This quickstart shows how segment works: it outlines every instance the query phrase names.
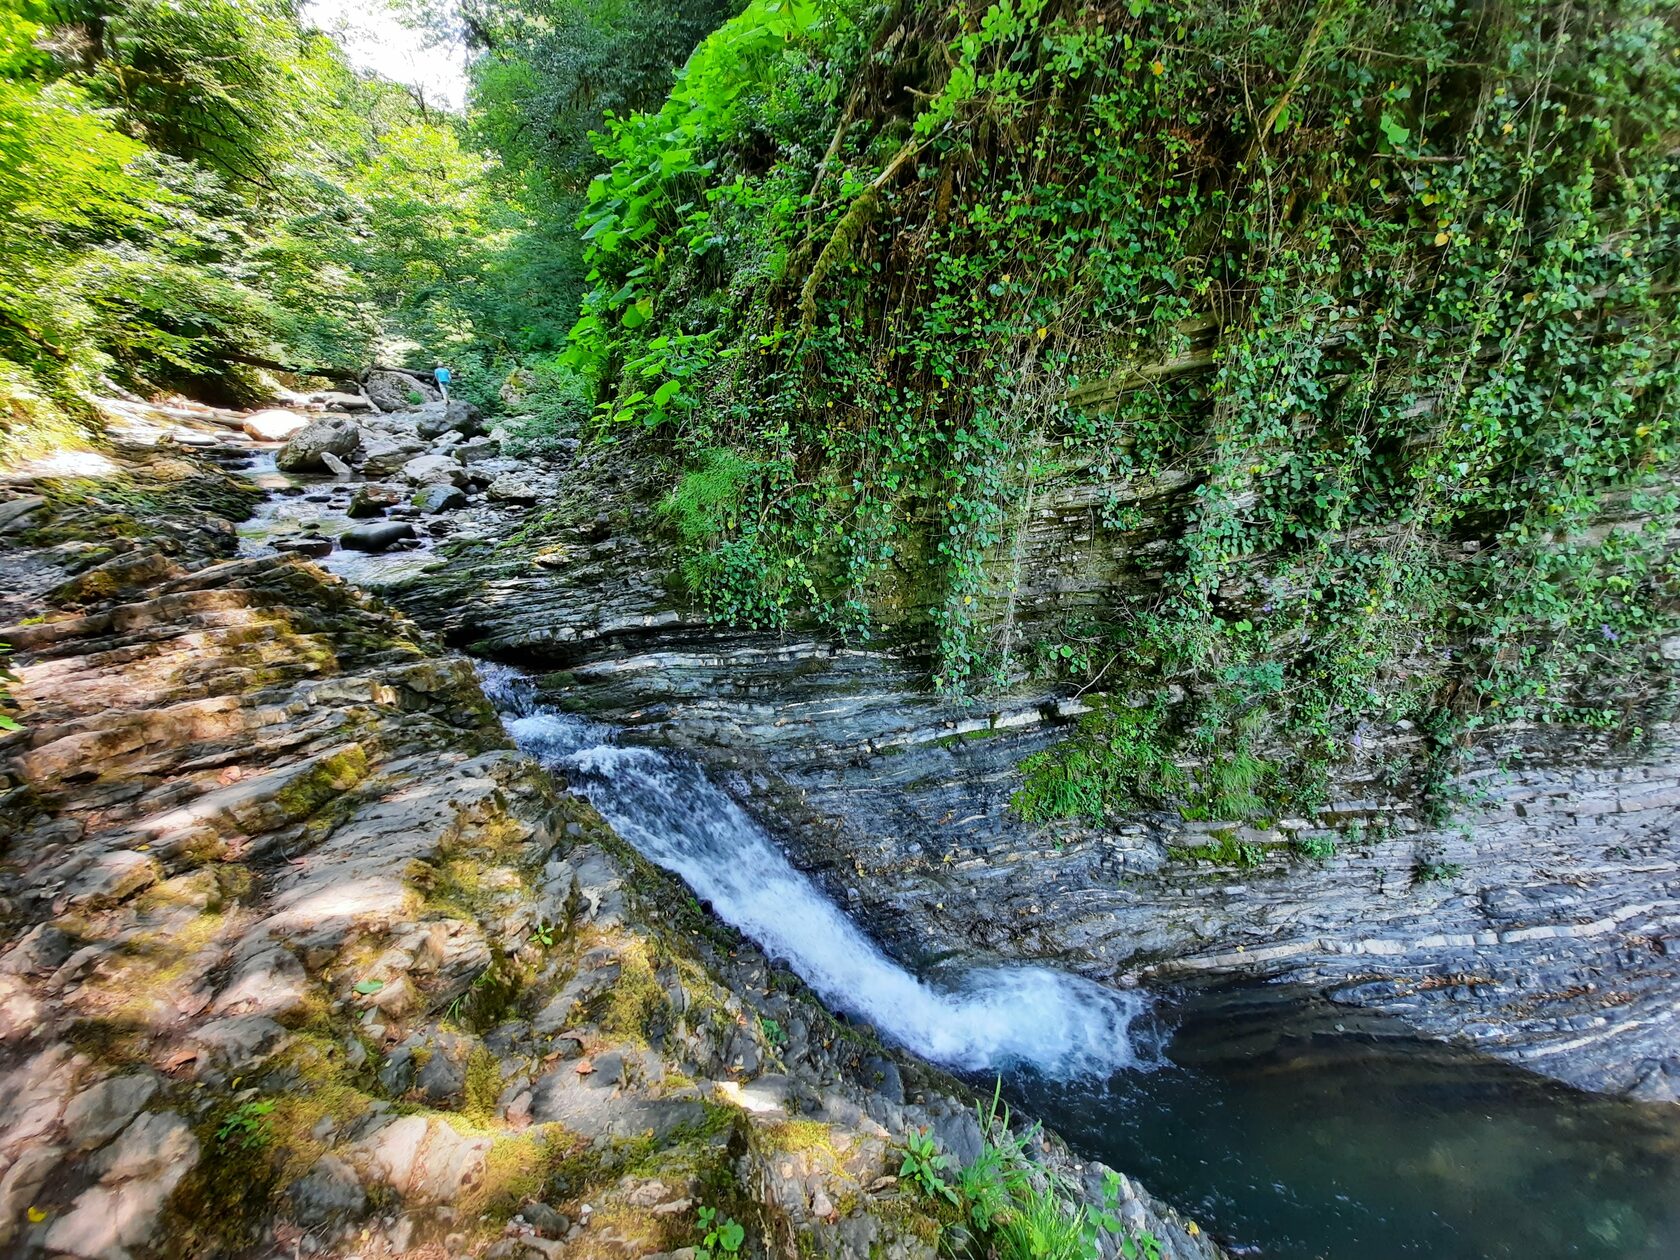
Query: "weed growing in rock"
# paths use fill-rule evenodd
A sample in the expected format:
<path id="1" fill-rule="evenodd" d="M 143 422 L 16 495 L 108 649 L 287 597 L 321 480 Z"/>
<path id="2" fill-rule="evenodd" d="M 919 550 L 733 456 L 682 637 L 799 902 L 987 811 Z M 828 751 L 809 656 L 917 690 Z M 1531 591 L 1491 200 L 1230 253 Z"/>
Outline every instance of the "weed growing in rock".
<path id="1" fill-rule="evenodd" d="M 899 1172 L 900 1176 L 929 1198 L 942 1199 L 954 1205 L 959 1202 L 957 1191 L 945 1178 L 944 1172 L 953 1162 L 949 1156 L 939 1151 L 936 1143 L 928 1129 L 910 1130 L 905 1136 L 903 1160 Z"/>
<path id="2" fill-rule="evenodd" d="M 19 681 L 18 676 L 8 668 L 5 658 L 12 651 L 8 644 L 0 643 L 0 710 L 13 707 L 15 703 L 8 685 Z M 21 730 L 21 726 L 16 720 L 5 713 L 0 711 L 0 732 L 11 732 Z"/>
<path id="3" fill-rule="evenodd" d="M 954 1186 L 947 1184 L 937 1170 L 950 1166 L 948 1157 L 937 1153 L 927 1134 L 912 1134 L 907 1140 L 906 1168 L 913 1145 L 919 1168 L 932 1167 L 941 1190 L 922 1192 L 959 1207 L 960 1223 L 947 1231 L 944 1242 L 950 1254 L 995 1260 L 1098 1260 L 1103 1255 L 1102 1234 L 1119 1236 L 1122 1255 L 1129 1260 L 1159 1260 L 1160 1243 L 1151 1233 L 1132 1234 L 1117 1216 L 1122 1181 L 1111 1171 L 1105 1181 L 1103 1207 L 1094 1210 L 1081 1203 L 1050 1169 L 1032 1159 L 1027 1152 L 1040 1133 L 1038 1124 L 1019 1131 L 1011 1131 L 1009 1109 L 1001 1103 L 1001 1081 L 997 1082 L 990 1104 L 977 1104 L 976 1111 L 983 1137 L 980 1155 L 957 1172 Z"/>
<path id="4" fill-rule="evenodd" d="M 1292 840 L 1291 844 L 1295 851 L 1304 857 L 1317 861 L 1326 861 L 1335 856 L 1337 852 L 1337 842 L 1333 836 L 1326 834 L 1298 833 Z"/>
<path id="5" fill-rule="evenodd" d="M 1418 883 L 1445 882 L 1455 879 L 1464 872 L 1461 864 L 1438 859 L 1420 857 L 1413 866 L 1413 880 Z"/>
<path id="6" fill-rule="evenodd" d="M 698 1229 L 702 1240 L 695 1250 L 696 1260 L 714 1260 L 737 1255 L 740 1251 L 745 1239 L 745 1228 L 731 1217 L 720 1217 L 715 1208 L 703 1206 L 698 1209 Z"/>
<path id="7" fill-rule="evenodd" d="M 260 1149 L 270 1141 L 269 1115 L 275 1110 L 276 1102 L 272 1099 L 254 1099 L 243 1103 L 225 1118 L 216 1130 L 217 1141 L 225 1145 L 235 1143 L 244 1150 Z"/>

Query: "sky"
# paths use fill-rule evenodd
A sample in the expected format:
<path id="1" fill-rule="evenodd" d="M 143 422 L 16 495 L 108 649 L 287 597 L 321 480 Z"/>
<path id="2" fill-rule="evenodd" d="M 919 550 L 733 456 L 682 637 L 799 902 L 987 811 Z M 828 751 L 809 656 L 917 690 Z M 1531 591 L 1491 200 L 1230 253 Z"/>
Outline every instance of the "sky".
<path id="1" fill-rule="evenodd" d="M 465 92 L 465 49 L 459 43 L 429 47 L 430 36 L 405 27 L 385 0 L 308 0 L 303 6 L 303 16 L 339 38 L 352 65 L 395 81 L 422 88 L 427 102 L 458 110 L 463 105 Z"/>

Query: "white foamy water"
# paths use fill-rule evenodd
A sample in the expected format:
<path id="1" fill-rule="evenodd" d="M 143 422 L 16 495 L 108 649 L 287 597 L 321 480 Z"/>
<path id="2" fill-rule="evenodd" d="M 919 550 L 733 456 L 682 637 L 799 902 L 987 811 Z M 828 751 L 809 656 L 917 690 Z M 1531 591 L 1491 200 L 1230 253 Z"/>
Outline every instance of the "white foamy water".
<path id="1" fill-rule="evenodd" d="M 760 826 L 694 763 L 660 750 L 618 745 L 613 729 L 532 703 L 529 680 L 505 666 L 480 667 L 487 692 L 503 711 L 507 730 L 520 748 L 566 774 L 574 790 L 587 797 L 614 829 L 649 859 L 679 876 L 726 921 L 786 962 L 831 1006 L 867 1020 L 886 1036 L 930 1060 L 967 1071 L 1025 1066 L 1057 1078 L 1110 1076 L 1119 1069 L 1142 1066 L 1128 1029 L 1146 1007 L 1140 995 L 1118 992 L 1072 974 L 1037 966 L 977 967 L 934 981 L 917 978 L 889 958 L 805 876 L 796 870 Z"/>

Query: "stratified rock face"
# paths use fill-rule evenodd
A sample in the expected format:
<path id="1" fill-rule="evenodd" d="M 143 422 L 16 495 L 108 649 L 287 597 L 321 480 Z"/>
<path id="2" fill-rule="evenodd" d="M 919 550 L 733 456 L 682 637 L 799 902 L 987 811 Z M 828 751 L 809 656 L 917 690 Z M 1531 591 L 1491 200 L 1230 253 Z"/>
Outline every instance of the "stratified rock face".
<path id="1" fill-rule="evenodd" d="M 717 927 L 506 740 L 469 667 L 400 617 L 294 557 L 229 558 L 234 537 L 181 507 L 114 531 L 105 510 L 50 489 L 25 540 L 0 540 L 11 587 L 0 596 L 26 730 L 0 741 L 0 839 L 5 867 L 0 992 L 0 1251 L 21 1257 L 158 1258 L 190 1254 L 350 1255 L 644 1256 L 692 1246 L 701 1203 L 745 1221 L 754 1239 L 800 1238 L 811 1255 L 933 1260 L 934 1221 L 894 1177 L 908 1129 L 928 1127 L 946 1149 L 973 1153 L 980 1138 L 972 1106 L 950 1081 L 904 1061 L 889 1094 L 870 1085 L 887 1061 L 872 1039 L 835 1021 L 748 945 Z M 1122 1180 L 1122 1217 L 1160 1237 L 1168 1258 L 1214 1260 L 1218 1251 L 1185 1222 Z M 237 513 L 248 497 L 204 472 L 191 497 Z M 1044 1157 L 1074 1175 L 1065 1152 Z"/>
<path id="2" fill-rule="evenodd" d="M 345 457 L 355 452 L 360 442 L 360 432 L 355 422 L 343 417 L 326 417 L 310 424 L 292 436 L 276 458 L 277 466 L 285 471 L 300 472 L 324 470 L 332 471 L 325 458 L 329 456 Z"/>
<path id="3" fill-rule="evenodd" d="M 1425 1034 L 1452 1038 L 1584 1087 L 1664 1098 L 1680 1075 L 1680 733 L 1671 723 L 1651 728 L 1649 746 L 1629 752 L 1576 732 L 1492 729 L 1457 783 L 1462 819 L 1448 828 L 1424 825 L 1414 796 L 1388 782 L 1421 736 L 1403 724 L 1371 732 L 1322 812 L 1265 826 L 1146 813 L 1113 825 L 1028 826 L 1009 808 L 1023 758 L 1053 742 L 1083 706 L 1076 698 L 1040 690 L 957 708 L 927 694 L 922 662 L 890 652 L 841 647 L 819 636 L 736 633 L 709 627 L 663 581 L 669 558 L 646 529 L 647 512 L 595 482 L 556 488 L 544 501 L 602 506 L 545 542 L 481 549 L 389 593 L 418 619 L 484 651 L 555 667 L 553 701 L 638 730 L 638 736 L 688 745 L 721 768 L 740 767 L 739 790 L 834 894 L 907 958 L 977 950 L 1064 962 L 1108 982 L 1265 975 L 1310 984 L 1339 1003 L 1394 1013 Z M 1029 532 L 1017 610 L 1025 627 L 1066 608 L 1096 607 L 1148 560 L 1149 550 L 1092 539 L 1086 502 L 1075 495 L 1042 511 Z M 1170 516 L 1181 487 L 1169 477 L 1138 495 L 1158 521 Z"/>

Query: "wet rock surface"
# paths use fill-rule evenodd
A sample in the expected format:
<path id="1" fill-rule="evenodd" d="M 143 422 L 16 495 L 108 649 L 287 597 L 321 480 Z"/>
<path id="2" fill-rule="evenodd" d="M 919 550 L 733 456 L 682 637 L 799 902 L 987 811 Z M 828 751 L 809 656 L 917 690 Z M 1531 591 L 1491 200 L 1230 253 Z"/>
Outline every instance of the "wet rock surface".
<path id="1" fill-rule="evenodd" d="M 837 898 L 908 961 L 972 955 L 1055 960 L 1108 983 L 1186 983 L 1241 975 L 1301 982 L 1349 1008 L 1393 1013 L 1424 1035 L 1448 1038 L 1584 1087 L 1664 1099 L 1680 1074 L 1680 812 L 1679 732 L 1671 722 L 1651 727 L 1645 747 L 1628 751 L 1577 731 L 1491 728 L 1452 788 L 1463 804 L 1452 826 L 1425 825 L 1417 796 L 1390 775 L 1422 738 L 1404 725 L 1372 731 L 1319 814 L 1253 828 L 1243 820 L 1186 821 L 1175 814 L 1141 814 L 1119 826 L 1028 826 L 1008 809 L 1022 758 L 1048 745 L 1084 707 L 1077 698 L 1041 689 L 956 708 L 928 695 L 921 661 L 886 650 L 856 650 L 815 635 L 738 633 L 711 628 L 666 586 L 663 547 L 649 532 L 647 503 L 603 472 L 579 466 L 543 497 L 569 514 L 539 542 L 454 548 L 449 564 L 392 583 L 388 596 L 455 642 L 548 670 L 551 701 L 629 728 L 635 738 L 690 747 L 723 776 Z M 1124 538 L 1102 551 L 1079 497 L 1044 508 L 1028 533 L 1021 616 L 1095 602 L 1149 552 Z M 1184 489 L 1169 478 L 1135 492 L 1157 519 L 1169 519 Z"/>
<path id="2" fill-rule="evenodd" d="M 700 1204 L 747 1221 L 753 1244 L 827 1256 L 933 1257 L 927 1204 L 894 1178 L 905 1133 L 927 1126 L 949 1150 L 973 1151 L 980 1133 L 963 1090 L 839 1021 L 628 849 L 586 804 L 509 745 L 468 664 L 400 615 L 303 559 L 233 529 L 259 499 L 250 483 L 220 471 L 251 459 L 233 414 L 164 418 L 116 445 L 99 482 L 12 484 L 28 527 L 0 539 L 0 637 L 13 645 L 22 732 L 0 737 L 0 1094 L 0 1248 L 16 1256 L 649 1256 L 691 1248 Z M 1168 1257 L 1214 1257 L 1207 1237 L 1124 1181 L 1120 1214 L 1161 1237 Z M 207 458 L 173 453 L 171 427 L 190 422 Z M 1039 1157 L 1077 1177 L 1096 1176 L 1051 1144 Z M 352 487 L 319 492 L 318 533 Z"/>

